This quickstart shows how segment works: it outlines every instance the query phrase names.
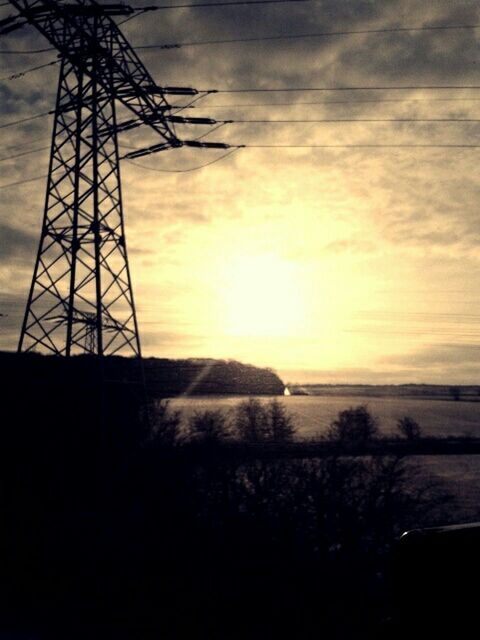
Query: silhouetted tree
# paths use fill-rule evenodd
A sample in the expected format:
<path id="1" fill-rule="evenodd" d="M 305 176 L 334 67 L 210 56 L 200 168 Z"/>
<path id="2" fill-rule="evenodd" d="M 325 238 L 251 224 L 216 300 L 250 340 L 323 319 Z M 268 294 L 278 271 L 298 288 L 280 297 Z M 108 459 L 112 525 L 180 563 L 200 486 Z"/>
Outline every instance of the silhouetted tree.
<path id="1" fill-rule="evenodd" d="M 220 410 L 207 410 L 203 411 L 195 411 L 188 421 L 187 439 L 191 441 L 204 444 L 215 444 L 224 441 L 230 437 L 230 433 L 225 414 Z"/>
<path id="2" fill-rule="evenodd" d="M 365 405 L 360 405 L 339 412 L 337 419 L 330 424 L 326 434 L 326 438 L 346 444 L 361 444 L 372 440 L 378 433 L 378 420 L 372 416 Z"/>
<path id="3" fill-rule="evenodd" d="M 168 400 L 154 401 L 149 407 L 148 412 L 150 427 L 150 435 L 149 440 L 157 446 L 173 446 L 181 441 L 181 428 L 182 414 L 179 410 L 171 411 Z"/>
<path id="4" fill-rule="evenodd" d="M 264 442 L 268 437 L 269 426 L 268 423 L 268 414 L 261 402 L 255 398 L 251 398 L 241 402 L 235 407 L 235 416 L 233 426 L 236 437 L 243 441 L 252 443 L 259 442 Z"/>
<path id="5" fill-rule="evenodd" d="M 295 434 L 296 430 L 294 425 L 292 416 L 288 413 L 284 404 L 279 402 L 277 399 L 273 399 L 268 405 L 267 408 L 270 437 L 274 442 L 284 442 L 291 441 Z"/>
<path id="6" fill-rule="evenodd" d="M 408 440 L 413 440 L 417 439 L 421 437 L 421 428 L 419 424 L 412 418 L 408 416 L 405 416 L 397 421 L 397 428 L 401 435 L 405 437 Z"/>
<path id="7" fill-rule="evenodd" d="M 292 440 L 296 431 L 293 422 L 293 418 L 287 411 L 285 405 L 280 402 L 276 399 L 273 399 L 265 405 L 255 398 L 251 398 L 238 404 L 235 409 L 235 415 L 233 423 L 233 427 L 234 435 L 239 439 L 246 442 L 286 442 Z"/>

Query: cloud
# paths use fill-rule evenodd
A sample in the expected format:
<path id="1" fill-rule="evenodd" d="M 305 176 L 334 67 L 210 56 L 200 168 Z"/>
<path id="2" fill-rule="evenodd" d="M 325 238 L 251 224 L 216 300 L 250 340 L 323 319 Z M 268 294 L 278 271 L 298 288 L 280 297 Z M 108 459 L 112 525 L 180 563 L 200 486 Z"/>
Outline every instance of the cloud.
<path id="1" fill-rule="evenodd" d="M 480 365 L 478 364 L 480 355 L 480 347 L 479 343 L 453 344 L 446 343 L 438 345 L 430 345 L 412 353 L 386 356 L 380 360 L 383 364 L 400 365 L 409 365 L 415 368 L 424 368 L 433 366 L 462 368 L 467 367 L 472 368 L 472 365 L 476 365 L 476 370 L 480 373 Z"/>
<path id="2" fill-rule="evenodd" d="M 239 150 L 226 160 L 190 173 L 159 173 L 125 163 L 121 164 L 127 236 L 139 307 L 162 294 L 173 305 L 180 303 L 176 292 L 184 290 L 183 309 L 194 294 L 208 307 L 210 272 L 194 273 L 195 291 L 184 292 L 194 270 L 209 260 L 219 272 L 226 252 L 271 252 L 319 270 L 312 282 L 312 298 L 325 298 L 324 283 L 328 280 L 333 299 L 346 319 L 355 307 L 358 288 L 374 309 L 389 304 L 421 309 L 432 304 L 429 293 L 446 288 L 458 293 L 436 298 L 432 313 L 468 306 L 480 311 L 474 297 L 480 269 L 478 211 L 480 188 L 476 179 L 478 150 L 428 149 L 252 149 Z M 476 31 L 460 29 L 267 41 L 138 51 L 157 84 L 193 86 L 199 89 L 453 84 L 475 84 L 478 71 Z M 419 3 L 415 0 L 324 2 L 161 11 L 131 20 L 122 28 L 132 44 L 171 43 L 270 35 L 479 23 L 479 5 L 470 1 Z M 183 114 L 213 116 L 219 120 L 427 118 L 477 118 L 478 92 L 411 90 L 399 91 L 313 92 L 210 94 Z M 249 144 L 393 144 L 466 143 L 477 140 L 479 123 L 286 123 L 278 124 L 250 123 L 226 125 L 204 139 Z M 42 218 L 45 184 L 41 181 L 0 190 L 0 285 L 4 291 L 27 291 Z M 55 66 L 0 84 L 0 124 L 53 109 L 58 70 Z M 467 349 L 425 347 L 421 336 L 409 355 L 389 356 L 397 351 L 395 342 L 385 343 L 385 364 L 397 375 L 440 375 L 442 370 L 476 368 Z M 150 352 L 193 355 L 216 344 L 216 336 L 176 327 L 176 314 L 170 309 L 161 335 L 150 328 L 143 338 Z M 49 144 L 52 116 L 1 130 L 4 155 Z M 150 156 L 138 162 L 154 169 L 181 170 L 203 165 L 220 156 L 221 152 L 183 148 Z M 3 185 L 48 172 L 48 152 L 2 162 Z M 5 48 L 42 49 L 47 41 L 30 26 L 5 37 Z M 4 76 L 51 60 L 55 54 L 1 56 Z M 121 135 L 121 144 L 142 148 L 158 141 L 146 126 Z M 380 375 L 373 355 L 365 368 L 358 367 L 357 378 Z M 178 125 L 178 134 L 190 140 L 208 129 Z M 361 345 L 376 343 L 376 334 L 356 338 Z M 10 308 L 21 316 L 24 300 L 19 298 Z M 132 116 L 119 108 L 118 120 Z M 323 369 L 335 377 L 333 362 Z M 392 102 L 407 97 L 412 102 Z M 240 106 L 266 103 L 271 106 Z"/>
<path id="3" fill-rule="evenodd" d="M 426 373 L 427 377 L 423 377 L 423 373 L 413 368 L 404 367 L 396 369 L 388 368 L 346 367 L 331 369 L 279 369 L 280 377 L 286 382 L 301 384 L 315 383 L 320 384 L 357 385 L 368 384 L 375 385 L 396 384 L 415 383 L 419 384 L 428 382 L 433 384 L 445 382 L 438 377 L 434 376 L 429 372 Z"/>
<path id="4" fill-rule="evenodd" d="M 328 244 L 324 247 L 324 251 L 330 253 L 337 254 L 345 252 L 367 254 L 375 251 L 376 245 L 372 242 L 356 238 L 349 238 L 347 239 L 337 240 Z"/>
<path id="5" fill-rule="evenodd" d="M 23 313 L 25 308 L 26 296 L 16 293 L 9 293 L 1 292 L 0 297 L 0 350 L 11 350 L 16 348 L 20 332 L 21 323 L 23 319 Z"/>
<path id="6" fill-rule="evenodd" d="M 0 263 L 14 260 L 18 260 L 26 262 L 31 262 L 31 254 L 39 240 L 33 235 L 26 231 L 12 227 L 4 223 L 0 223 Z"/>

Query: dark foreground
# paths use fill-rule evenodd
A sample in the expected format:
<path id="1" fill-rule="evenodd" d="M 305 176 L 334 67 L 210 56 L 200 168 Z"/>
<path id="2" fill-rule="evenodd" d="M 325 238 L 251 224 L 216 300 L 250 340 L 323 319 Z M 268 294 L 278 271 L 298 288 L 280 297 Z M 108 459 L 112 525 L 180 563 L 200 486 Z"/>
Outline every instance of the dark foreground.
<path id="1" fill-rule="evenodd" d="M 334 450 L 322 456 L 231 455 L 220 444 L 179 444 L 172 436 L 173 415 L 163 412 L 152 432 L 151 423 L 138 417 L 143 395 L 135 385 L 109 384 L 100 393 L 98 384 L 82 385 L 57 381 L 53 387 L 46 379 L 22 385 L 19 379 L 11 380 L 5 396 L 1 454 L 1 511 L 0 540 L 1 574 L 0 613 L 3 631 L 31 633 L 33 638 L 136 638 L 199 638 L 224 640 L 395 637 L 395 599 L 392 589 L 391 563 L 396 540 L 404 529 L 454 521 L 454 507 L 442 485 L 422 476 L 398 450 L 345 456 Z"/>

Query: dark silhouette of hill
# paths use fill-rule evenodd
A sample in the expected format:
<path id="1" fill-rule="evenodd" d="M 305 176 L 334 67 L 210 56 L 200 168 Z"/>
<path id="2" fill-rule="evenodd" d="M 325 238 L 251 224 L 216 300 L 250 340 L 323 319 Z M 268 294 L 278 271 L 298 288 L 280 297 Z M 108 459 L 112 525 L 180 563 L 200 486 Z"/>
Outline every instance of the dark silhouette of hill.
<path id="1" fill-rule="evenodd" d="M 233 360 L 197 359 L 174 360 L 154 358 L 148 358 L 143 361 L 145 378 L 149 394 L 155 398 L 182 395 L 223 395 L 283 395 L 285 385 L 275 372 L 269 369 L 241 363 Z M 40 383 L 48 380 L 53 384 L 69 380 L 73 384 L 77 382 L 83 384 L 88 380 L 92 382 L 101 375 L 108 381 L 142 383 L 142 375 L 139 362 L 135 359 L 116 356 L 104 358 L 103 375 L 99 369 L 97 360 L 91 356 L 75 356 L 69 359 L 59 357 L 36 354 L 19 354 L 8 352 L 0 352 L 0 366 L 5 376 L 17 379 L 19 384 Z"/>
<path id="2" fill-rule="evenodd" d="M 276 373 L 267 368 L 261 368 L 231 360 L 198 359 L 173 360 L 153 358 L 144 359 L 145 373 L 149 390 L 153 396 L 160 396 L 165 393 L 172 395 L 186 394 L 190 395 L 223 394 L 234 395 L 238 394 L 247 395 L 283 395 L 285 386 Z"/>

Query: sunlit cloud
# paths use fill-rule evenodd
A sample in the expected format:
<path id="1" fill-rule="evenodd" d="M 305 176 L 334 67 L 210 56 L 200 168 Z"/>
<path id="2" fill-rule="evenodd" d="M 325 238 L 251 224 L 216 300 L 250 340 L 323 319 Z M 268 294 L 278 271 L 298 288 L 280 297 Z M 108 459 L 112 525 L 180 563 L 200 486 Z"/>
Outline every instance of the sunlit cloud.
<path id="1" fill-rule="evenodd" d="M 149 356 L 234 358 L 291 372 L 295 369 L 328 379 L 398 380 L 433 381 L 449 375 L 464 382 L 474 381 L 480 372 L 467 354 L 467 344 L 478 345 L 474 326 L 438 324 L 445 314 L 480 314 L 476 289 L 480 274 L 478 209 L 480 194 L 477 175 L 478 149 L 364 149 L 248 148 L 197 172 L 169 173 L 203 165 L 222 153 L 205 150 L 171 150 L 131 163 L 121 163 L 128 248 L 144 351 Z M 194 86 L 201 88 L 426 85 L 473 85 L 478 75 L 477 29 L 376 34 L 143 51 L 139 52 L 158 84 Z M 287 33 L 303 33 L 405 26 L 472 24 L 480 22 L 477 2 L 420 3 L 406 0 L 338 3 L 334 0 L 300 5 L 169 11 L 137 18 L 125 24 L 125 33 L 134 45 Z M 478 119 L 479 91 L 411 91 L 211 94 L 187 113 L 236 120 L 288 119 Z M 249 123 L 226 125 L 206 138 L 237 144 L 389 144 L 470 143 L 478 139 L 480 123 Z M 2 322 L 1 348 L 15 349 L 41 225 L 45 183 L 41 180 L 0 191 L 0 285 L 9 320 Z M 0 85 L 2 123 L 53 109 L 57 69 L 52 67 Z M 51 115 L 1 131 L 5 157 L 13 145 L 28 149 L 49 144 Z M 2 185 L 48 172 L 47 151 L 2 162 Z M 6 75 L 50 59 L 53 54 L 1 56 Z M 8 47 L 22 49 L 41 47 L 46 42 L 30 28 L 8 35 Z M 152 144 L 152 133 L 139 129 L 121 136 L 121 145 L 140 147 Z M 206 132 L 185 127 L 178 134 L 191 138 Z M 413 313 L 428 313 L 420 323 Z"/>

